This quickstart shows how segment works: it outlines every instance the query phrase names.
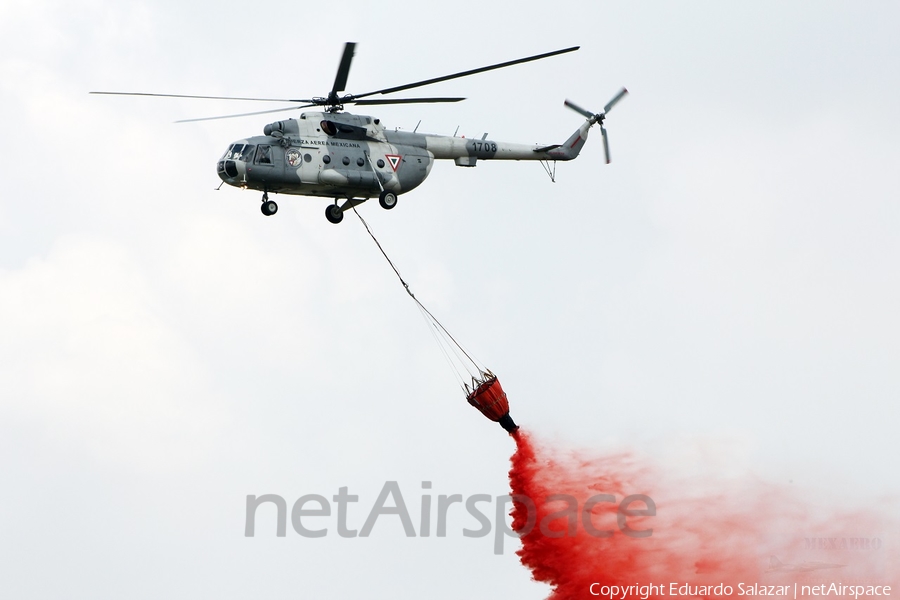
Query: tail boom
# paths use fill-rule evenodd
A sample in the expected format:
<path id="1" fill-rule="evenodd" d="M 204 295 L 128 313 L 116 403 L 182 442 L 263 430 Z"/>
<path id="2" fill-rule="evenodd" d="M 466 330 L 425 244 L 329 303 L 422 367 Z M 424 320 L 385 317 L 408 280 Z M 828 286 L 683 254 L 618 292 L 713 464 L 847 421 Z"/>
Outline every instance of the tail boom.
<path id="1" fill-rule="evenodd" d="M 486 139 L 471 139 L 445 136 L 423 135 L 426 149 L 433 154 L 436 159 L 454 159 L 459 164 L 465 165 L 469 163 L 474 164 L 475 160 L 571 160 L 577 157 L 586 142 L 591 123 L 587 121 L 562 144 L 544 145 L 531 145 L 494 141 Z"/>

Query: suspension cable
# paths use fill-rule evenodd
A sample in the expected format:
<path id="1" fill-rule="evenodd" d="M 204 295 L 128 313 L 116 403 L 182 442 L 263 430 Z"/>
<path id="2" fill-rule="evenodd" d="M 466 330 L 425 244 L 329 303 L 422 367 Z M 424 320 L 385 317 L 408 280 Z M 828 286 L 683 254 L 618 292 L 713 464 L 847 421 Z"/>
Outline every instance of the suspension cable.
<path id="1" fill-rule="evenodd" d="M 375 236 L 365 219 L 360 215 L 355 206 L 351 207 L 380 251 L 397 276 L 405 290 L 418 306 L 426 321 L 430 321 L 430 329 L 437 340 L 440 333 L 453 344 L 448 344 L 458 360 L 466 370 L 471 377 L 476 377 L 461 358 L 460 353 L 475 367 L 478 375 L 482 375 L 485 371 L 469 354 L 430 311 L 416 298 L 409 285 L 404 279 Z M 442 352 L 452 367 L 452 362 L 445 348 L 439 343 Z M 460 379 L 458 370 L 453 368 L 458 380 Z M 466 383 L 461 382 L 464 388 Z"/>

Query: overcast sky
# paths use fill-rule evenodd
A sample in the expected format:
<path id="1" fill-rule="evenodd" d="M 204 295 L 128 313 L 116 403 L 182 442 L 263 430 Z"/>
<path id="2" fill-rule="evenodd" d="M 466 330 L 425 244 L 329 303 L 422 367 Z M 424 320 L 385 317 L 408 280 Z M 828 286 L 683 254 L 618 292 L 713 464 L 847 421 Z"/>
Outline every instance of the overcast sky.
<path id="1" fill-rule="evenodd" d="M 347 89 L 359 93 L 574 45 L 577 53 L 425 88 L 421 94 L 466 96 L 460 105 L 388 107 L 368 112 L 392 127 L 438 133 L 525 143 L 563 142 L 583 119 L 562 105 L 565 97 L 597 112 L 622 85 L 631 91 L 607 119 L 613 162 L 607 166 L 596 129 L 578 161 L 558 164 L 556 184 L 534 163 L 480 163 L 473 170 L 438 162 L 427 181 L 388 212 L 371 202 L 360 209 L 418 296 L 463 343 L 502 378 L 516 421 L 545 441 L 598 453 L 627 448 L 652 457 L 677 456 L 684 468 L 748 474 L 850 505 L 874 506 L 900 494 L 896 433 L 900 413 L 900 189 L 900 79 L 900 8 L 895 2 L 748 3 L 450 2 L 331 3 L 0 0 L 0 139 L 3 143 L 0 219 L 0 572 L 5 595 L 17 598 L 240 598 L 251 597 L 542 598 L 545 594 L 509 549 L 496 557 L 491 538 L 462 537 L 478 524 L 462 511 L 451 513 L 447 538 L 406 538 L 397 518 L 385 517 L 367 539 L 338 537 L 335 516 L 311 521 L 330 530 L 326 538 L 276 537 L 273 514 L 260 511 L 255 538 L 244 537 L 246 495 L 279 494 L 290 504 L 307 493 L 331 497 L 343 486 L 361 497 L 348 522 L 359 529 L 385 481 L 397 480 L 417 525 L 422 481 L 432 481 L 432 494 L 505 494 L 512 439 L 468 406 L 417 311 L 353 214 L 336 227 L 324 219 L 325 200 L 281 195 L 275 217 L 261 216 L 258 193 L 219 186 L 214 164 L 230 142 L 261 133 L 270 116 L 176 125 L 173 120 L 271 108 L 252 103 L 89 96 L 91 90 L 281 97 L 326 95 L 346 40 L 359 42 Z"/>

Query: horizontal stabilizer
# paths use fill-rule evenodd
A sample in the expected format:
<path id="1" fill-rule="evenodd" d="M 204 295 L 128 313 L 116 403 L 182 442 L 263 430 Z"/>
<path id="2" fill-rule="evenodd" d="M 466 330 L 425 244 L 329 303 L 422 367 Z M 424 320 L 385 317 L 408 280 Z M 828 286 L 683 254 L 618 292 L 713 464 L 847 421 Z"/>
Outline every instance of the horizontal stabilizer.
<path id="1" fill-rule="evenodd" d="M 533 152 L 539 153 L 543 152 L 547 152 L 555 149 L 561 147 L 561 144 L 552 144 L 554 145 L 550 145 L 541 147 L 537 147 L 533 149 Z"/>

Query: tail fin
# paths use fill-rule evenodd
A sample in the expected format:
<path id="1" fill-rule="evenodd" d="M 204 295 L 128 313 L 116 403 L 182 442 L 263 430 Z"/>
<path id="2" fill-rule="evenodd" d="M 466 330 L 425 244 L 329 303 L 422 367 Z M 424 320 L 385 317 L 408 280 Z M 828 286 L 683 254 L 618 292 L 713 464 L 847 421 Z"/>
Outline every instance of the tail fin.
<path id="1" fill-rule="evenodd" d="M 590 121 L 585 121 L 563 144 L 550 152 L 556 160 L 571 160 L 577 157 L 584 146 L 586 142 L 590 128 L 592 124 Z"/>

